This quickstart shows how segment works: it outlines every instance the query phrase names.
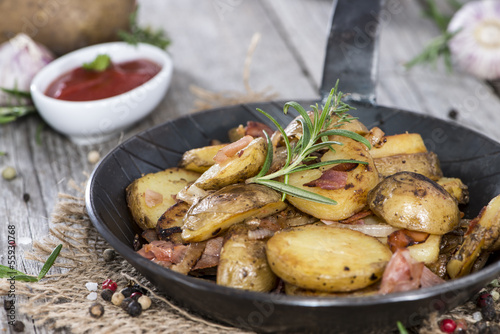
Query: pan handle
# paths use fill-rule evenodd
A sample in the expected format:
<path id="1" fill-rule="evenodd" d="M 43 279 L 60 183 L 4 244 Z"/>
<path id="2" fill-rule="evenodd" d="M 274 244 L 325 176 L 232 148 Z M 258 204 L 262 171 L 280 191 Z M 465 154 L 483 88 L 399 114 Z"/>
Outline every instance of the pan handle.
<path id="1" fill-rule="evenodd" d="M 384 0 L 337 0 L 333 7 L 329 34 L 323 71 L 323 75 L 320 92 L 323 103 L 338 79 L 339 83 L 339 89 L 350 94 L 346 99 L 375 104 L 375 92 L 377 72 L 379 16 Z"/>

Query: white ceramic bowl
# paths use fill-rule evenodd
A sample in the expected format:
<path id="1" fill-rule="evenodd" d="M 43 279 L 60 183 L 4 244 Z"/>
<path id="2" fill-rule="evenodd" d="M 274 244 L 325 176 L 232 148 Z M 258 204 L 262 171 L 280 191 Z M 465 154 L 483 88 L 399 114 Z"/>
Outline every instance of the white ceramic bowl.
<path id="1" fill-rule="evenodd" d="M 30 89 L 33 101 L 40 115 L 52 128 L 65 135 L 77 144 L 89 144 L 101 142 L 112 137 L 146 116 L 161 102 L 169 86 L 171 80 L 173 67 L 171 58 L 163 49 L 147 44 L 140 44 L 136 46 L 123 42 L 114 42 L 95 45 L 76 50 L 61 57 L 48 64 L 36 75 L 32 81 Z M 105 99 L 78 102 L 58 100 L 43 94 L 49 85 L 62 74 L 93 60 L 100 54 L 108 54 L 113 62 L 120 62 L 142 58 L 146 58 L 159 64 L 162 68 L 158 74 L 142 85 L 125 93 Z"/>

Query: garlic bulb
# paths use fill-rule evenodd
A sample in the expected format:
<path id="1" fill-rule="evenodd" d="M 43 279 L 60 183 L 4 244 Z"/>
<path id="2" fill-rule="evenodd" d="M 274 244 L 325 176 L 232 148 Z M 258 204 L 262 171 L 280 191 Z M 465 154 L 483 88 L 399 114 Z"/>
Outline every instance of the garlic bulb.
<path id="1" fill-rule="evenodd" d="M 47 64 L 54 59 L 53 54 L 44 46 L 35 42 L 28 36 L 24 34 L 18 34 L 13 38 L 6 42 L 0 45 L 0 87 L 8 89 L 16 89 L 20 91 L 29 91 L 30 84 L 33 78 L 38 71 Z M 13 98 L 0 90 L 0 106 L 5 105 L 11 105 L 17 102 L 11 99 Z"/>
<path id="2" fill-rule="evenodd" d="M 483 0 L 481 1 L 473 1 L 465 4 L 458 10 L 452 18 L 447 28 L 449 32 L 457 32 L 448 44 L 453 58 L 457 65 L 461 68 L 477 77 L 484 79 L 496 79 L 500 78 L 500 0 Z"/>

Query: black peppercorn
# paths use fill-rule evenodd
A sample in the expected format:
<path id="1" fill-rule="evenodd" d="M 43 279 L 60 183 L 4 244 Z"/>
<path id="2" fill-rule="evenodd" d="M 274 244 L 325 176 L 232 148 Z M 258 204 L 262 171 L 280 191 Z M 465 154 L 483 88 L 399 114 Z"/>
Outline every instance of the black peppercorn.
<path id="1" fill-rule="evenodd" d="M 133 317 L 139 316 L 140 315 L 142 311 L 142 307 L 140 303 L 134 300 L 133 301 L 129 303 L 127 310 L 128 314 Z"/>
<path id="2" fill-rule="evenodd" d="M 132 287 L 126 287 L 124 288 L 120 291 L 125 297 L 126 298 L 130 297 L 133 292 L 134 292 Z"/>
<path id="3" fill-rule="evenodd" d="M 134 301 L 132 298 L 128 297 L 126 298 L 121 302 L 120 307 L 125 310 L 127 311 L 130 303 Z"/>
<path id="4" fill-rule="evenodd" d="M 101 297 L 106 301 L 110 302 L 114 293 L 115 292 L 110 289 L 103 289 L 101 293 Z"/>
<path id="5" fill-rule="evenodd" d="M 12 326 L 13 330 L 16 332 L 23 332 L 25 328 L 25 327 L 24 323 L 22 321 L 16 320 Z"/>

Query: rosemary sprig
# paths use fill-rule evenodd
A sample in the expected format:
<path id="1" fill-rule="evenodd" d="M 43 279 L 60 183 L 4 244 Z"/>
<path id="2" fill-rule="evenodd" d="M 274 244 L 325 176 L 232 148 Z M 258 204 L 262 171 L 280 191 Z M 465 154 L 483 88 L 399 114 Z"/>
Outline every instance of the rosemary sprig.
<path id="1" fill-rule="evenodd" d="M 8 123 L 14 121 L 18 118 L 29 114 L 36 113 L 35 107 L 31 104 L 27 104 L 26 99 L 31 99 L 31 93 L 26 91 L 21 91 L 16 88 L 14 89 L 9 89 L 0 87 L 0 90 L 7 94 L 15 100 L 12 104 L 9 100 L 10 105 L 4 106 L 0 106 L 0 124 Z"/>
<path id="2" fill-rule="evenodd" d="M 37 277 L 28 275 L 20 271 L 14 269 L 8 266 L 0 265 L 0 278 L 14 279 L 15 280 L 29 282 L 37 282 L 41 280 L 47 273 L 53 265 L 60 252 L 62 248 L 62 244 L 59 244 L 52 252 L 44 264 L 40 272 Z"/>
<path id="3" fill-rule="evenodd" d="M 137 14 L 139 7 L 131 14 L 129 19 L 130 25 L 130 32 L 122 30 L 118 31 L 118 36 L 124 41 L 130 44 L 135 45 L 139 43 L 145 43 L 154 45 L 162 49 L 166 49 L 170 45 L 171 41 L 166 35 L 164 31 L 160 29 L 154 31 L 150 27 L 142 28 L 137 24 Z"/>
<path id="4" fill-rule="evenodd" d="M 338 159 L 307 165 L 303 163 L 313 159 L 311 153 L 327 148 L 334 151 L 333 145 L 342 145 L 342 143 L 328 140 L 328 136 L 335 135 L 347 137 L 363 143 L 370 148 L 370 143 L 363 136 L 351 131 L 335 128 L 353 119 L 346 114 L 352 107 L 342 101 L 344 94 L 338 91 L 338 81 L 331 91 L 325 105 L 320 113 L 318 106 L 311 106 L 313 113 L 312 119 L 301 105 L 292 101 L 285 104 L 283 111 L 286 115 L 290 107 L 296 109 L 302 117 L 296 118 L 302 125 L 303 133 L 293 147 L 286 133 L 279 123 L 271 115 L 260 109 L 256 109 L 274 123 L 280 132 L 284 140 L 287 152 L 287 158 L 283 167 L 277 171 L 267 174 L 273 158 L 273 147 L 270 139 L 266 136 L 268 143 L 268 150 L 264 165 L 258 175 L 247 180 L 247 183 L 256 183 L 264 185 L 283 193 L 283 200 L 287 194 L 308 200 L 325 204 L 337 204 L 335 200 L 293 186 L 288 183 L 290 174 L 329 165 L 343 163 L 353 163 L 366 164 L 366 162 L 348 159 Z M 332 113 L 340 118 L 332 126 Z M 283 182 L 275 181 L 282 176 Z"/>

